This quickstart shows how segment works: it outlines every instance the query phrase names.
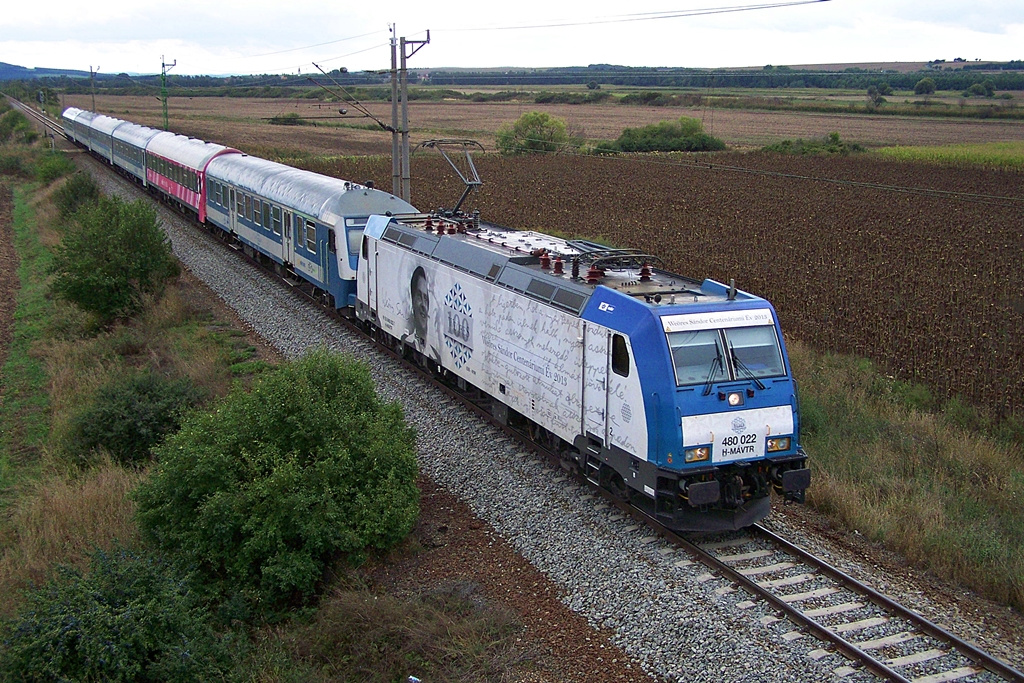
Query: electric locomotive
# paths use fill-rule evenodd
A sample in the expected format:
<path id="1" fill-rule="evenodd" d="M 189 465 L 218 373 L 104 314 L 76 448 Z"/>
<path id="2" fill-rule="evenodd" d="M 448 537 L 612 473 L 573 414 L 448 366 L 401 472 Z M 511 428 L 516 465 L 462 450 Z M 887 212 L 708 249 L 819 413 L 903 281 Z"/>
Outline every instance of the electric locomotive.
<path id="1" fill-rule="evenodd" d="M 560 452 L 566 465 L 577 468 L 591 481 L 627 499 L 676 530 L 722 530 L 747 526 L 768 514 L 772 488 L 789 501 L 802 502 L 810 480 L 806 454 L 800 445 L 797 395 L 776 314 L 769 301 L 711 280 L 698 281 L 665 271 L 656 256 L 482 223 L 477 216 L 372 216 L 364 229 L 357 271 L 356 317 L 373 332 L 463 388 L 479 390 L 491 398 L 491 411 L 501 422 L 528 430 L 537 441 Z"/>

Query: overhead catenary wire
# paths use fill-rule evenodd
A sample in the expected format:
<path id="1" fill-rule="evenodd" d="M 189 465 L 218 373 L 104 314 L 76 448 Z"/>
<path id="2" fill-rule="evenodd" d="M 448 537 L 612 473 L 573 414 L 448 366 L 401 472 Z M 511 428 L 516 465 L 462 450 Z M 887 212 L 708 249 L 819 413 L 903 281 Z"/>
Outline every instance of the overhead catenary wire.
<path id="1" fill-rule="evenodd" d="M 826 2 L 831 0 L 791 0 L 787 2 L 768 3 L 684 10 L 676 10 L 615 15 L 584 20 L 569 20 L 555 22 L 500 26 L 481 26 L 469 28 L 450 28 L 441 30 L 465 32 L 496 31 L 504 31 L 547 28 L 556 28 L 649 21 L 710 15 L 771 9 Z"/>

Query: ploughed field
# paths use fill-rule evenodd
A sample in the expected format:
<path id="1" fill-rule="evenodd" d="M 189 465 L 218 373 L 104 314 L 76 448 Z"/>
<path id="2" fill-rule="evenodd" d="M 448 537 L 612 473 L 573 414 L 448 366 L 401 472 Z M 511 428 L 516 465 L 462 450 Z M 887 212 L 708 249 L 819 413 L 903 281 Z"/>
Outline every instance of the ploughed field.
<path id="1" fill-rule="evenodd" d="M 613 245 L 634 247 L 664 258 L 669 269 L 692 277 L 711 277 L 769 298 L 777 308 L 786 332 L 820 349 L 848 352 L 872 358 L 890 373 L 929 384 L 941 396 L 961 395 L 1000 414 L 1024 409 L 1024 206 L 1020 193 L 1024 176 L 1014 172 L 902 164 L 859 156 L 844 158 L 785 157 L 755 153 L 703 156 L 698 163 L 557 156 L 520 158 L 479 157 L 476 164 L 486 185 L 465 203 L 495 222 L 573 236 L 601 237 Z M 461 185 L 443 160 L 419 156 L 413 160 L 413 203 L 422 209 L 453 205 Z M 384 188 L 390 184 L 389 161 L 334 161 L 315 169 L 358 180 L 374 177 Z"/>
<path id="2" fill-rule="evenodd" d="M 487 219 L 515 227 L 554 231 L 567 236 L 601 237 L 616 246 L 635 247 L 664 258 L 669 269 L 697 278 L 711 277 L 768 298 L 776 305 L 786 332 L 820 349 L 854 353 L 874 359 L 892 375 L 925 382 L 941 396 L 960 395 L 1001 415 L 1024 409 L 1024 286 L 1024 173 L 889 162 L 862 155 L 826 158 L 727 152 L 686 158 L 663 156 L 634 159 L 569 156 L 509 158 L 478 154 L 475 161 L 485 184 L 463 207 L 480 209 Z M 651 107 L 450 103 L 411 104 L 412 145 L 432 137 L 474 137 L 486 141 L 501 124 L 535 108 L 562 115 L 592 136 L 614 138 L 622 128 L 685 115 L 703 115 L 706 127 L 733 145 L 761 138 L 813 137 L 837 129 L 846 140 L 868 144 L 939 144 L 1024 139 L 1024 126 L 1018 123 L 764 112 L 707 112 Z M 315 112 L 317 106 L 303 100 L 171 99 L 172 129 L 260 154 L 303 152 L 305 159 L 288 162 L 358 182 L 372 179 L 383 189 L 391 188 L 390 158 L 337 158 L 333 155 L 389 152 L 390 135 L 378 131 L 265 124 L 260 119 L 289 111 Z M 454 204 L 462 184 L 436 152 L 417 154 L 412 161 L 413 203 L 423 210 Z M 97 98 L 97 107 L 106 113 L 149 125 L 159 125 L 159 102 L 152 98 Z M 67 97 L 67 106 L 91 107 L 88 96 Z M 370 108 L 386 116 L 387 103 L 374 103 Z"/>

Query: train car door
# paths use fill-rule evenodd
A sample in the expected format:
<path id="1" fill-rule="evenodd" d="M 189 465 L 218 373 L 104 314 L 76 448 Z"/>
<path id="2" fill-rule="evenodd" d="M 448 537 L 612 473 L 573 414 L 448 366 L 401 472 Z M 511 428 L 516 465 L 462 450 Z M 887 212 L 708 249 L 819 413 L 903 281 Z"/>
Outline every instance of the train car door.
<path id="1" fill-rule="evenodd" d="M 365 271 L 366 277 L 365 283 L 367 296 L 366 301 L 372 320 L 376 320 L 376 314 L 378 309 L 377 294 L 378 290 L 377 281 L 378 274 L 377 269 L 377 257 L 376 240 L 371 239 L 364 234 L 361 247 L 361 258 L 366 258 L 365 268 L 360 268 L 361 271 Z"/>
<path id="2" fill-rule="evenodd" d="M 283 260 L 285 264 L 290 265 L 294 263 L 294 257 L 293 224 L 292 211 L 285 210 L 283 216 L 283 228 L 282 232 L 283 248 Z"/>
<path id="3" fill-rule="evenodd" d="M 609 356 L 609 331 L 602 327 L 584 322 L 583 418 L 583 433 L 600 442 L 602 446 L 607 445 L 607 415 Z"/>
<path id="4" fill-rule="evenodd" d="M 233 186 L 230 190 L 230 201 L 227 207 L 227 223 L 230 233 L 234 234 L 236 231 L 236 200 L 235 189 Z"/>

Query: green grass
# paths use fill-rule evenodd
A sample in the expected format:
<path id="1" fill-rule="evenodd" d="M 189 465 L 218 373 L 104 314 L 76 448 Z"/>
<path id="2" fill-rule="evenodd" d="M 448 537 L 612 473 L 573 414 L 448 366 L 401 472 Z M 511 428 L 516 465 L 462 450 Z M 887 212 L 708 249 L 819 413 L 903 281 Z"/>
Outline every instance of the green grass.
<path id="1" fill-rule="evenodd" d="M 47 336 L 48 322 L 55 306 L 47 296 L 46 286 L 50 255 L 40 241 L 34 212 L 28 200 L 29 185 L 14 189 L 13 229 L 16 249 L 20 256 L 18 275 L 21 286 L 17 296 L 12 339 L 2 377 L 4 399 L 0 405 L 0 492 L 5 492 L 20 479 L 25 470 L 34 471 L 38 455 L 46 440 L 49 428 L 48 372 L 37 351 L 38 346 Z"/>
<path id="2" fill-rule="evenodd" d="M 897 146 L 878 149 L 876 153 L 887 159 L 904 162 L 908 161 L 941 164 L 949 164 L 992 167 L 1019 170 L 1024 169 L 1024 142 L 1002 142 L 923 147 Z"/>
<path id="3" fill-rule="evenodd" d="M 803 443 L 811 458 L 814 472 L 808 502 L 842 527 L 854 529 L 941 576 L 970 587 L 994 599 L 1024 610 L 1024 506 L 1024 450 L 1015 432 L 980 423 L 984 431 L 963 428 L 965 408 L 957 402 L 938 407 L 925 389 L 881 376 L 869 361 L 842 356 L 818 354 L 791 342 L 790 349 L 795 375 L 801 384 Z"/>

